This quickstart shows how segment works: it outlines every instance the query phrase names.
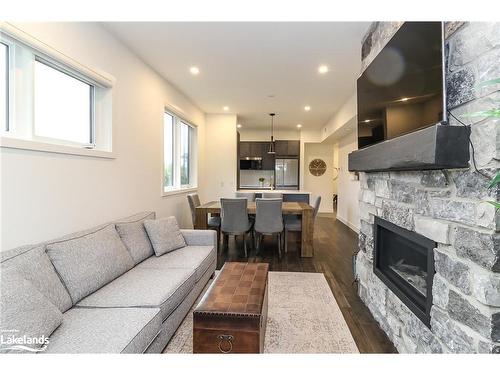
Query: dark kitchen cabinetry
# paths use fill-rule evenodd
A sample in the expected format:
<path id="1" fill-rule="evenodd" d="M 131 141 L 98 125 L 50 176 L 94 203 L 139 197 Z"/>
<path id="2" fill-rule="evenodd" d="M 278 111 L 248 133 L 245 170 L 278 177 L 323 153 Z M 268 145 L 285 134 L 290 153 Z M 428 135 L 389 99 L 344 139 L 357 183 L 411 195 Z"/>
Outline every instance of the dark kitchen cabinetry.
<path id="1" fill-rule="evenodd" d="M 297 158 L 300 154 L 300 141 L 288 141 L 288 148 L 287 146 L 288 152 L 288 156 L 297 156 Z"/>
<path id="2" fill-rule="evenodd" d="M 239 143 L 239 159 L 252 158 L 261 158 L 261 169 L 266 170 L 274 170 L 275 166 L 275 159 L 273 154 L 268 154 L 269 142 L 256 142 L 244 141 Z"/>
<path id="3" fill-rule="evenodd" d="M 243 141 L 239 142 L 239 159 L 243 159 L 250 158 L 248 159 L 260 158 L 261 162 L 261 170 L 275 170 L 275 158 L 281 158 L 285 157 L 290 158 L 298 158 L 300 153 L 300 141 L 277 140 L 275 143 L 276 154 L 268 154 L 269 146 L 269 141 Z"/>
<path id="4" fill-rule="evenodd" d="M 239 147 L 240 158 L 250 157 L 251 149 L 251 143 L 249 142 L 240 142 Z"/>
<path id="5" fill-rule="evenodd" d="M 274 170 L 275 168 L 275 158 L 273 154 L 268 154 L 269 146 L 269 142 L 260 142 L 259 141 L 260 145 L 262 160 L 262 169 L 265 170 Z"/>
<path id="6" fill-rule="evenodd" d="M 300 141 L 286 140 L 277 140 L 275 144 L 276 153 L 276 157 L 277 156 L 298 157 L 300 153 Z"/>
<path id="7" fill-rule="evenodd" d="M 257 157 L 261 157 L 261 148 L 262 148 L 260 144 L 262 142 L 240 142 L 240 158 L 245 158 L 247 157 L 252 158 Z"/>

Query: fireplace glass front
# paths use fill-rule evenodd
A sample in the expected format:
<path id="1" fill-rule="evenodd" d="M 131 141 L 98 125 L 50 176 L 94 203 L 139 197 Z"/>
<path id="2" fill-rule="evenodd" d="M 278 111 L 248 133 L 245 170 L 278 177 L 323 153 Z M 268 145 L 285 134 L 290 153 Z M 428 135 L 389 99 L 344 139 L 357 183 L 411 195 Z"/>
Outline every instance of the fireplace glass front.
<path id="1" fill-rule="evenodd" d="M 426 325 L 430 325 L 430 309 L 432 305 L 432 283 L 434 272 L 433 250 L 436 246 L 435 242 L 414 232 L 409 231 L 376 216 L 375 221 L 375 235 L 374 272 Z"/>

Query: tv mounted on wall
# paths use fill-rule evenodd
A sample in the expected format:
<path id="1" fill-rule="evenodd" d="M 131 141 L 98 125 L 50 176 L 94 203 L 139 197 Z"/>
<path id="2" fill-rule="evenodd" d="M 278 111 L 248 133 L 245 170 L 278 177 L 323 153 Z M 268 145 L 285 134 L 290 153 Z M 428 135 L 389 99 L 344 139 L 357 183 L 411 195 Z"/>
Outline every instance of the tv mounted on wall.
<path id="1" fill-rule="evenodd" d="M 359 149 L 447 121 L 446 112 L 444 74 L 445 61 L 443 52 L 444 48 L 443 24 L 439 22 L 405 22 L 365 70 L 357 82 L 358 130 L 358 145 Z"/>

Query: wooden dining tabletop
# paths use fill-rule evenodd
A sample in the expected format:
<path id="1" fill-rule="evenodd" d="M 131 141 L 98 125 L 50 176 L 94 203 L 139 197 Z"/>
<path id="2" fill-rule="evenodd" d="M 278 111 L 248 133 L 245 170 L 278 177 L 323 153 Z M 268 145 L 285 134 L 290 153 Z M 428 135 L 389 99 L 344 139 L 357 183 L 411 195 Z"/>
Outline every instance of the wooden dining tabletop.
<path id="1" fill-rule="evenodd" d="M 301 242 L 301 257 L 313 257 L 313 231 L 314 233 L 313 207 L 307 203 L 303 202 L 283 202 L 282 207 L 283 214 L 291 214 L 300 215 L 302 219 Z M 221 206 L 220 201 L 212 201 L 196 207 L 196 214 L 195 229 L 208 229 L 208 214 L 220 214 L 221 210 Z M 249 214 L 256 214 L 256 202 L 248 202 L 247 210 Z"/>

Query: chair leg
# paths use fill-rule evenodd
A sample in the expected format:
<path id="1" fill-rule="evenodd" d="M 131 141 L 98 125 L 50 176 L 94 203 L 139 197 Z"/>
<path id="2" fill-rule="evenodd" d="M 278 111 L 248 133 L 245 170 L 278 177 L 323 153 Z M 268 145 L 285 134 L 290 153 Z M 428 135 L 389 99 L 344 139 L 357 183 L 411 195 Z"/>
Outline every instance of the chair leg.
<path id="1" fill-rule="evenodd" d="M 284 251 L 286 255 L 288 251 L 288 233 L 286 229 L 284 231 Z"/>
<path id="2" fill-rule="evenodd" d="M 280 260 L 281 258 L 281 252 L 282 242 L 281 233 L 278 233 L 278 254 Z"/>
<path id="3" fill-rule="evenodd" d="M 248 258 L 247 247 L 247 238 L 246 234 L 247 233 L 243 234 L 243 238 L 244 248 L 245 258 Z"/>

